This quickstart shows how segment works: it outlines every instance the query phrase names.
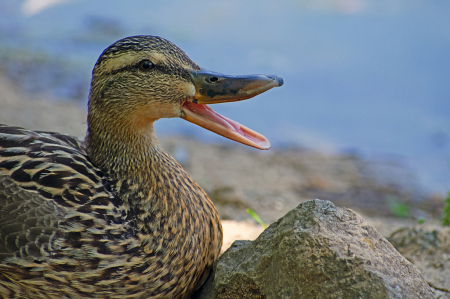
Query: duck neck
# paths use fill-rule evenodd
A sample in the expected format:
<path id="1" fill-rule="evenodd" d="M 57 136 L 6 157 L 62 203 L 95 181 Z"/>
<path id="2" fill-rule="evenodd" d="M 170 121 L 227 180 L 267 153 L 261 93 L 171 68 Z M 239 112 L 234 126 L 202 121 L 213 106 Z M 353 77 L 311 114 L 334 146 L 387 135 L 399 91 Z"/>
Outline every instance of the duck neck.
<path id="1" fill-rule="evenodd" d="M 122 122 L 116 123 L 111 131 L 111 126 L 103 121 L 101 125 L 93 124 L 89 121 L 88 132 L 86 137 L 87 151 L 92 163 L 103 171 L 109 177 L 114 178 L 126 178 L 135 181 L 140 181 L 142 175 L 148 173 L 152 166 L 153 160 L 158 160 L 157 158 L 163 151 L 155 134 L 154 129 L 153 122 L 149 123 L 146 127 L 139 130 L 134 129 Z"/>
<path id="2" fill-rule="evenodd" d="M 116 125 L 114 130 L 108 130 L 106 125 L 98 127 L 90 122 L 87 137 L 87 151 L 92 163 L 103 171 L 110 187 L 120 200 L 125 210 L 140 206 L 142 202 L 153 201 L 153 209 L 157 203 L 154 194 L 162 195 L 171 191 L 164 189 L 170 184 L 182 180 L 183 176 L 188 176 L 178 163 L 167 153 L 163 150 L 155 134 L 152 121 L 140 129 L 124 125 L 122 121 L 120 126 Z"/>

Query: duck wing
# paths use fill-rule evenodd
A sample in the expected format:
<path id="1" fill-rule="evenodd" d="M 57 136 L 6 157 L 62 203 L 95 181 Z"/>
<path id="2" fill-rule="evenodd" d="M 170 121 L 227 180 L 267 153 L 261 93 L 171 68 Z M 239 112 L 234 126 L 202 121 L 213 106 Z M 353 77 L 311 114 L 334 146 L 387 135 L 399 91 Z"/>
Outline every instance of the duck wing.
<path id="1" fill-rule="evenodd" d="M 101 247 L 100 237 L 108 236 L 112 229 L 108 223 L 120 222 L 120 212 L 114 204 L 114 197 L 104 185 L 102 172 L 90 163 L 83 142 L 74 137 L 62 134 L 26 130 L 22 128 L 0 125 L 0 263 L 5 262 L 26 266 L 24 261 L 49 260 L 70 247 L 80 248 L 82 244 Z M 86 235 L 90 236 L 88 241 Z"/>

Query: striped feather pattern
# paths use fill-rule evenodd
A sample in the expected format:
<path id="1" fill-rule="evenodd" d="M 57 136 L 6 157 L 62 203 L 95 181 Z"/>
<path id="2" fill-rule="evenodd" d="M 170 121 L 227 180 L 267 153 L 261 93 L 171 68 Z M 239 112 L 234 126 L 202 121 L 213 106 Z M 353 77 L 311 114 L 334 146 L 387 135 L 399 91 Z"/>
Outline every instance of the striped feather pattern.
<path id="1" fill-rule="evenodd" d="M 214 207 L 203 191 L 189 178 L 181 167 L 168 155 L 164 153 L 155 156 L 154 166 L 159 168 L 152 175 L 153 186 L 145 190 L 127 180 L 108 181 L 100 170 L 92 165 L 86 155 L 84 144 L 74 137 L 55 133 L 35 132 L 16 127 L 0 125 L 0 298 L 186 298 L 193 286 L 200 284 L 220 250 L 222 237 L 221 227 Z M 145 198 L 138 206 L 132 202 L 135 198 Z"/>

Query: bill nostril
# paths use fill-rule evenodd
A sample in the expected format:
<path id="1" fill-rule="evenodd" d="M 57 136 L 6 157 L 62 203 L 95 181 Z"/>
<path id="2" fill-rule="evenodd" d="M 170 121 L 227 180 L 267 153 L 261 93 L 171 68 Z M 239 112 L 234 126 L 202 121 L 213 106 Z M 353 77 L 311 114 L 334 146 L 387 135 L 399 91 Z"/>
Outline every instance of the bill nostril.
<path id="1" fill-rule="evenodd" d="M 214 76 L 215 77 L 209 77 L 211 78 L 207 79 L 207 82 L 211 83 L 215 83 L 219 81 L 219 78 Z"/>

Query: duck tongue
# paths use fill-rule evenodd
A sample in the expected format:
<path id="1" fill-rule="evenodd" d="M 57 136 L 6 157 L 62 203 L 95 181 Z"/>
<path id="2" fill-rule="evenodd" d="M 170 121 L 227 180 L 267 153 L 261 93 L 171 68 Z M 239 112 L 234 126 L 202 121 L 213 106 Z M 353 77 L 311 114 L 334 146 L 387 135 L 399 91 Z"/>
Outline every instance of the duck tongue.
<path id="1" fill-rule="evenodd" d="M 181 108 L 183 112 L 181 117 L 193 123 L 211 131 L 222 136 L 241 143 L 260 149 L 265 150 L 270 149 L 270 142 L 262 135 L 234 121 L 219 114 L 213 110 L 208 105 L 202 104 L 197 104 L 192 102 L 186 101 Z"/>

